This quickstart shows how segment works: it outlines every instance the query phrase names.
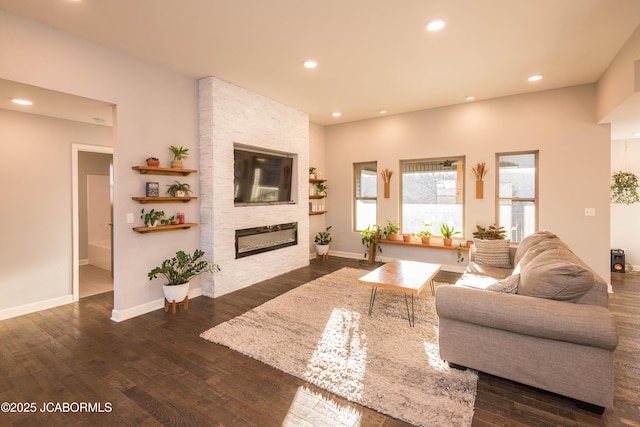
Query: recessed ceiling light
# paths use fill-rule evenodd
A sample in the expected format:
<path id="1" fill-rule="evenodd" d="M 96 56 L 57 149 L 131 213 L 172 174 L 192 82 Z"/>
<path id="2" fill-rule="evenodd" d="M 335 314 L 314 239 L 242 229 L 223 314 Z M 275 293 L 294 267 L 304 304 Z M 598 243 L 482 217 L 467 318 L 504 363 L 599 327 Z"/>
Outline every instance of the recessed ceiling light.
<path id="1" fill-rule="evenodd" d="M 543 75 L 539 74 L 537 75 L 533 75 L 528 78 L 528 81 L 531 82 L 539 81 L 543 79 Z"/>
<path id="2" fill-rule="evenodd" d="M 317 62 L 312 60 L 308 60 L 303 63 L 303 64 L 305 68 L 312 69 L 317 67 Z"/>
<path id="3" fill-rule="evenodd" d="M 433 20 L 427 24 L 427 30 L 433 32 L 441 30 L 445 26 L 445 22 L 441 20 L 437 19 L 438 20 Z"/>
<path id="4" fill-rule="evenodd" d="M 470 101 L 474 100 L 476 98 L 473 96 L 467 96 L 465 99 L 465 100 Z"/>
<path id="5" fill-rule="evenodd" d="M 340 117 L 341 115 L 341 113 L 339 112 L 336 112 L 332 113 L 332 116 L 335 117 Z"/>
<path id="6" fill-rule="evenodd" d="M 386 114 L 388 111 L 385 109 L 381 109 L 380 111 L 379 109 L 379 114 Z"/>
<path id="7" fill-rule="evenodd" d="M 32 101 L 26 99 L 14 98 L 10 98 L 11 101 L 16 104 L 23 105 L 32 105 Z"/>

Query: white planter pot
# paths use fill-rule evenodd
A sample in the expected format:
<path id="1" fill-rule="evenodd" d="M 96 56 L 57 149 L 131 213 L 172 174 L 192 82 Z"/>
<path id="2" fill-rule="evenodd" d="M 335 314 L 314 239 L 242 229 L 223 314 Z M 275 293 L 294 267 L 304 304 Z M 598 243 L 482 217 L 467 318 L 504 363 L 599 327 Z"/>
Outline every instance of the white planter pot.
<path id="1" fill-rule="evenodd" d="M 184 191 L 176 191 L 176 197 L 185 197 L 186 195 Z"/>
<path id="2" fill-rule="evenodd" d="M 316 244 L 316 251 L 317 255 L 324 255 L 328 253 L 329 249 L 329 245 L 322 245 Z"/>
<path id="3" fill-rule="evenodd" d="M 166 300 L 170 303 L 174 302 L 178 303 L 183 301 L 186 297 L 188 293 L 189 289 L 189 282 L 179 285 L 174 285 L 170 286 L 166 285 L 163 285 L 163 290 Z"/>

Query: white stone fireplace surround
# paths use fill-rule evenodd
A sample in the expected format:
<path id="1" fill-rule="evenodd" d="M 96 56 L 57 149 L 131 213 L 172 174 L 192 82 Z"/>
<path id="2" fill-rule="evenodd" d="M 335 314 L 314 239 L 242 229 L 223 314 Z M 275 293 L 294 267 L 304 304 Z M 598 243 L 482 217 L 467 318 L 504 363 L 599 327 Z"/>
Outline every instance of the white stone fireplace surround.
<path id="1" fill-rule="evenodd" d="M 309 128 L 308 115 L 267 98 L 213 77 L 207 77 L 199 80 L 200 227 L 200 244 L 208 260 L 220 265 L 221 271 L 212 275 L 202 275 L 200 281 L 203 296 L 217 297 L 309 264 L 308 168 L 309 164 Z M 234 207 L 233 174 L 233 153 L 234 145 L 295 155 L 292 191 L 294 204 Z M 298 222 L 298 244 L 287 247 L 242 258 L 235 259 L 235 230 L 279 224 L 287 222 Z"/>

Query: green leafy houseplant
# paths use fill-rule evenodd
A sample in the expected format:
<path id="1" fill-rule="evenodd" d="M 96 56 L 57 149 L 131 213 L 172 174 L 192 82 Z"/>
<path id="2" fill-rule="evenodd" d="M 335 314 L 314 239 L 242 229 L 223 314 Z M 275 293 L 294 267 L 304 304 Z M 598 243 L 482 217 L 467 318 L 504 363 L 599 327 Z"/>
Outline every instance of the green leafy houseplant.
<path id="1" fill-rule="evenodd" d="M 319 245 L 328 245 L 332 240 L 332 238 L 329 231 L 332 227 L 333 226 L 329 226 L 327 227 L 326 227 L 325 231 L 318 232 L 315 237 L 314 242 Z"/>
<path id="2" fill-rule="evenodd" d="M 151 227 L 157 226 L 158 221 L 162 225 L 169 225 L 174 219 L 174 215 L 169 218 L 165 219 L 164 216 L 165 215 L 164 211 L 156 211 L 152 208 L 149 212 L 145 212 L 144 207 L 141 211 L 141 215 L 140 217 L 143 221 L 146 226 Z"/>
<path id="3" fill-rule="evenodd" d="M 473 234 L 474 238 L 485 240 L 505 240 L 507 236 L 507 230 L 502 226 L 497 226 L 494 222 L 494 224 L 485 229 L 484 227 L 478 225 L 476 226 L 477 230 Z"/>
<path id="4" fill-rule="evenodd" d="M 386 237 L 390 239 L 391 234 L 392 235 L 397 235 L 399 232 L 399 224 L 388 221 L 388 224 L 384 227 L 383 231 L 383 235 Z"/>
<path id="5" fill-rule="evenodd" d="M 640 201 L 640 197 L 638 194 L 638 178 L 634 173 L 619 171 L 611 177 L 613 181 L 610 187 L 611 191 L 611 202 L 617 204 L 624 204 L 629 205 Z"/>
<path id="6" fill-rule="evenodd" d="M 326 191 L 328 189 L 328 185 L 324 183 L 320 182 L 315 184 L 317 190 L 317 194 L 319 195 L 323 195 Z"/>
<path id="7" fill-rule="evenodd" d="M 175 257 L 164 260 L 161 266 L 156 267 L 148 273 L 149 280 L 155 279 L 159 275 L 164 276 L 167 281 L 166 285 L 171 286 L 179 285 L 187 283 L 194 277 L 205 272 L 216 272 L 221 270 L 217 264 L 212 264 L 201 258 L 205 255 L 203 251 L 196 249 L 193 255 L 180 251 L 176 253 Z"/>
<path id="8" fill-rule="evenodd" d="M 452 236 L 462 233 L 459 231 L 455 231 L 454 227 L 447 224 L 443 224 L 440 228 L 440 231 L 443 238 L 448 239 L 452 238 Z"/>
<path id="9" fill-rule="evenodd" d="M 170 146 L 170 150 L 174 156 L 174 160 L 180 160 L 187 159 L 188 157 L 188 148 L 183 148 L 182 146 L 178 147 L 174 146 Z"/>
<path id="10" fill-rule="evenodd" d="M 173 184 L 169 185 L 168 186 L 167 192 L 170 196 L 175 197 L 181 192 L 186 196 L 188 196 L 191 191 L 190 186 L 189 184 L 185 183 L 180 183 L 180 182 L 176 180 Z"/>
<path id="11" fill-rule="evenodd" d="M 360 232 L 361 236 L 361 243 L 365 246 L 365 250 L 364 257 L 367 258 L 369 251 L 371 242 L 375 239 L 379 239 L 381 233 L 380 226 L 376 224 L 369 224 L 365 229 Z M 382 250 L 381 245 L 376 245 L 377 251 L 381 252 Z"/>

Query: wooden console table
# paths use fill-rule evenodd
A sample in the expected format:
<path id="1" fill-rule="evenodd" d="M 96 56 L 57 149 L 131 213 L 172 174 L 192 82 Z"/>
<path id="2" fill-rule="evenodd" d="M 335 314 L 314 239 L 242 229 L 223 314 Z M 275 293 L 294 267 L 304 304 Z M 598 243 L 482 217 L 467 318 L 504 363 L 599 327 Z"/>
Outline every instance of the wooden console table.
<path id="1" fill-rule="evenodd" d="M 462 247 L 457 244 L 446 246 L 441 242 L 432 242 L 428 244 L 424 244 L 418 241 L 405 242 L 401 240 L 373 239 L 370 244 L 369 251 L 369 264 L 373 264 L 375 261 L 377 245 L 382 244 L 386 244 L 400 246 L 406 246 L 429 249 L 449 250 L 452 251 L 468 252 L 469 248 L 465 246 Z M 436 240 L 440 240 L 438 237 Z"/>

